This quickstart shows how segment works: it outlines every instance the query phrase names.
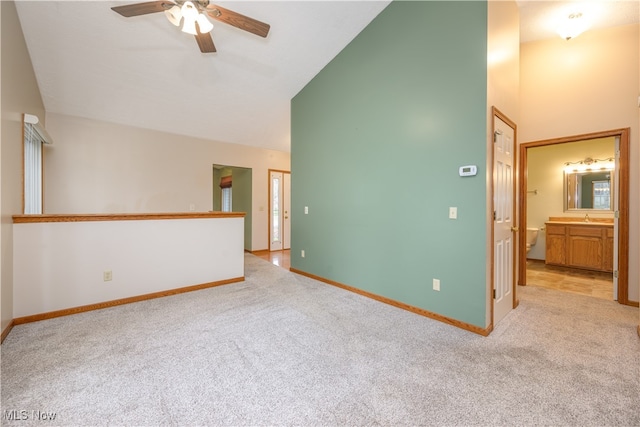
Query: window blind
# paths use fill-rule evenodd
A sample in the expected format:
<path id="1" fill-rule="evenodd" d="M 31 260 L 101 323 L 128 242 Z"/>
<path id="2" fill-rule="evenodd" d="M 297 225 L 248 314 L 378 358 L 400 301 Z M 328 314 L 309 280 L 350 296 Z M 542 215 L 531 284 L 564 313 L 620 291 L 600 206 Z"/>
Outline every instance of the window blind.
<path id="1" fill-rule="evenodd" d="M 31 123 L 24 123 L 24 214 L 42 214 L 42 148 L 43 140 L 35 128 Z"/>

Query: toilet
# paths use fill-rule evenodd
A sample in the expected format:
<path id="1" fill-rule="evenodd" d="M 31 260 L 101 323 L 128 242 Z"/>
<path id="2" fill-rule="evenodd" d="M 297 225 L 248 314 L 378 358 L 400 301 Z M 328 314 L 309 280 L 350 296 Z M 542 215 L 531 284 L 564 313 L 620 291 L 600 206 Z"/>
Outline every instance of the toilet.
<path id="1" fill-rule="evenodd" d="M 537 243 L 537 241 L 539 230 L 538 228 L 527 228 L 526 231 L 526 250 L 527 254 L 530 251 L 531 247 Z"/>

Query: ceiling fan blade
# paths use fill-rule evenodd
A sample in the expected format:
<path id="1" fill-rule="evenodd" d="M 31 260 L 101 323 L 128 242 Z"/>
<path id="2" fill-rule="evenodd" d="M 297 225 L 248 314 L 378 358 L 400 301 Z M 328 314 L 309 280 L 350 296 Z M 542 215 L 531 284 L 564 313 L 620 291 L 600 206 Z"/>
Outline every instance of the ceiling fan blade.
<path id="1" fill-rule="evenodd" d="M 267 36 L 270 29 L 270 25 L 254 19 L 232 11 L 215 5 L 209 5 L 206 9 L 208 15 L 214 19 L 236 27 L 264 38 Z"/>
<path id="2" fill-rule="evenodd" d="M 131 17 L 146 14 L 160 12 L 167 10 L 172 7 L 174 3 L 167 1 L 153 1 L 149 2 L 145 2 L 127 5 L 112 7 L 111 9 L 116 12 L 125 17 Z"/>
<path id="3" fill-rule="evenodd" d="M 200 33 L 198 29 L 198 33 L 195 37 L 198 45 L 202 53 L 211 53 L 216 52 L 216 50 L 212 37 L 210 33 Z"/>

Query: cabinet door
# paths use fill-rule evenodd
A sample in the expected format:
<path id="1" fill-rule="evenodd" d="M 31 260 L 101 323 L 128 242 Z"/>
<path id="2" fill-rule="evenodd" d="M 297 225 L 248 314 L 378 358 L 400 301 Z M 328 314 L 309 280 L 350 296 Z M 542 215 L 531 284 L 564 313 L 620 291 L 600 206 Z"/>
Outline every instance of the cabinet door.
<path id="1" fill-rule="evenodd" d="M 568 232 L 568 252 L 569 256 L 568 263 L 569 266 L 595 270 L 603 270 L 603 247 L 602 228 L 596 227 L 569 227 Z"/>
<path id="2" fill-rule="evenodd" d="M 613 272 L 613 257 L 614 245 L 613 228 L 607 228 L 603 231 L 604 237 L 604 242 L 603 246 L 604 252 L 603 269 L 608 272 Z"/>
<path id="3" fill-rule="evenodd" d="M 565 230 L 565 226 L 547 225 L 546 239 L 545 264 L 565 265 L 566 261 Z"/>

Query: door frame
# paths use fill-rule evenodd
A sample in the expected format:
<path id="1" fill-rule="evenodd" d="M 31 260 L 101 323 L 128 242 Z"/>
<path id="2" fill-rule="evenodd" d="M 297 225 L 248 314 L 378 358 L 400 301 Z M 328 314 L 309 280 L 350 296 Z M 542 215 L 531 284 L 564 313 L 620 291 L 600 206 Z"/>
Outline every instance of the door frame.
<path id="1" fill-rule="evenodd" d="M 272 221 L 271 213 L 272 203 L 271 193 L 272 189 L 271 182 L 271 172 L 283 173 L 283 174 L 287 173 L 291 176 L 291 171 L 276 169 L 268 169 L 268 186 L 267 191 L 268 209 L 267 213 L 268 217 L 268 234 L 267 232 L 268 238 L 268 243 L 267 250 L 271 252 L 271 247 L 272 229 L 271 225 Z"/>
<path id="2" fill-rule="evenodd" d="M 630 127 L 611 130 L 524 143 L 520 145 L 520 168 L 519 173 L 520 179 L 518 188 L 519 192 L 520 208 L 519 218 L 524 226 L 520 227 L 518 250 L 519 255 L 518 278 L 518 285 L 526 287 L 526 255 L 525 244 L 527 199 L 526 195 L 527 183 L 527 149 L 533 148 L 607 137 L 618 137 L 620 154 L 617 166 L 619 170 L 619 181 L 617 185 L 619 198 L 618 203 L 618 265 L 613 268 L 618 271 L 618 300 L 619 304 L 631 305 L 628 298 L 629 236 L 629 223 L 630 157 Z"/>
<path id="3" fill-rule="evenodd" d="M 490 232 L 491 240 L 490 265 L 491 277 L 489 291 L 491 303 L 490 310 L 491 328 L 495 327 L 494 316 L 494 311 L 495 299 L 493 296 L 493 290 L 495 286 L 495 272 L 494 268 L 495 262 L 494 244 L 495 232 L 495 221 L 492 216 L 495 211 L 494 165 L 495 159 L 494 146 L 495 130 L 495 119 L 497 118 L 501 120 L 514 130 L 513 152 L 513 178 L 516 183 L 518 179 L 516 172 L 518 169 L 518 156 L 517 127 L 516 123 L 494 106 L 492 106 L 491 126 L 491 208 L 489 213 L 491 220 L 491 228 Z M 512 302 L 512 310 L 518 306 L 519 302 L 516 291 L 516 266 L 519 255 L 521 249 L 520 244 L 514 245 L 514 254 L 512 262 L 512 278 L 511 282 Z M 520 224 L 517 207 L 518 201 L 516 197 L 516 191 L 517 185 L 514 183 L 512 196 L 513 202 L 512 212 L 513 224 L 516 228 Z M 518 236 L 518 233 L 514 231 L 512 234 Z"/>

